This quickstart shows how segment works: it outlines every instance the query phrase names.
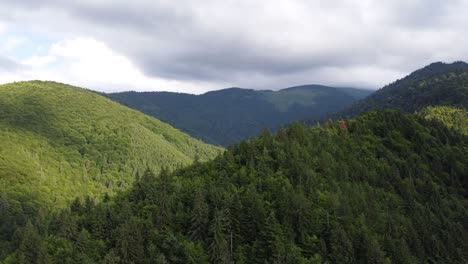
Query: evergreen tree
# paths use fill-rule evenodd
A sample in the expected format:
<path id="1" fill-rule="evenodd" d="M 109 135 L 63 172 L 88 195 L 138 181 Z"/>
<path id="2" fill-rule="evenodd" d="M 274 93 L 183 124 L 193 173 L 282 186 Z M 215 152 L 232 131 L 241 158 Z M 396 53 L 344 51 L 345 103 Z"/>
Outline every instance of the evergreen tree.
<path id="1" fill-rule="evenodd" d="M 354 253 L 353 246 L 347 234 L 341 225 L 337 225 L 331 232 L 331 236 L 330 247 L 331 247 L 330 258 L 333 263 L 342 264 L 353 263 L 354 257 Z"/>
<path id="2" fill-rule="evenodd" d="M 37 264 L 48 263 L 48 257 L 42 239 L 35 228 L 29 220 L 25 227 L 18 231 L 17 238 L 17 244 L 18 242 L 16 253 L 17 262 L 20 264 L 30 264 L 28 263 Z"/>
<path id="3" fill-rule="evenodd" d="M 230 263 L 231 257 L 229 251 L 229 247 L 225 232 L 225 220 L 222 211 L 217 211 L 214 216 L 212 222 L 210 226 L 210 242 L 209 247 L 210 257 L 210 261 L 215 264 L 226 264 Z"/>
<path id="4" fill-rule="evenodd" d="M 194 204 L 191 214 L 190 238 L 195 241 L 205 241 L 207 235 L 209 220 L 209 208 L 205 200 L 204 194 L 200 190 L 196 192 L 195 197 L 193 202 Z"/>
<path id="5" fill-rule="evenodd" d="M 157 204 L 157 213 L 155 214 L 156 218 L 156 224 L 159 228 L 164 229 L 168 228 L 172 218 L 172 195 L 171 197 L 172 190 L 172 186 L 171 177 L 167 169 L 163 169 L 160 174 L 156 185 L 157 195 L 156 206 Z"/>

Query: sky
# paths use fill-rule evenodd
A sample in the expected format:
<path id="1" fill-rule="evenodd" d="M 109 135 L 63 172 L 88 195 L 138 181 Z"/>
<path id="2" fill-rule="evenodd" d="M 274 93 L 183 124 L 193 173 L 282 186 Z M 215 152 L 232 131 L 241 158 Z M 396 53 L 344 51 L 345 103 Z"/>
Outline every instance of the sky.
<path id="1" fill-rule="evenodd" d="M 436 61 L 468 61 L 468 1 L 464 0 L 221 0 L 20 0 L 0 0 L 0 83 L 36 79 L 63 82 L 99 91 L 112 92 L 131 90 L 142 91 L 170 91 L 196 94 L 228 87 L 238 87 L 273 90 L 303 84 L 315 84 L 376 89 L 405 76 L 417 69 Z"/>

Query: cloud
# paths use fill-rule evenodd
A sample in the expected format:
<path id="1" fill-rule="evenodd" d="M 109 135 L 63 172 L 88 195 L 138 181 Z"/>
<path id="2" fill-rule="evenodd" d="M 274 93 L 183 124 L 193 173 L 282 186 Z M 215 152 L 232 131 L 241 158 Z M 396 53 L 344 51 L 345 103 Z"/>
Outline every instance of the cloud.
<path id="1" fill-rule="evenodd" d="M 22 45 L 25 41 L 25 38 L 14 36 L 8 36 L 5 41 L 0 44 L 0 50 L 5 51 L 12 50 L 17 48 Z"/>
<path id="2" fill-rule="evenodd" d="M 0 57 L 0 70 L 6 72 L 11 72 L 19 70 L 19 69 L 23 68 L 22 65 L 8 58 L 4 57 Z"/>
<path id="3" fill-rule="evenodd" d="M 107 0 L 97 1 L 25 0 L 0 3 L 0 15 L 18 31 L 28 31 L 44 35 L 57 40 L 46 54 L 41 55 L 59 58 L 56 62 L 44 63 L 44 58 L 40 59 L 49 73 L 54 70 L 73 81 L 96 87 L 102 85 L 116 87 L 120 89 L 168 89 L 191 92 L 196 92 L 227 86 L 241 86 L 253 88 L 279 88 L 301 83 L 316 83 L 377 88 L 418 68 L 435 61 L 468 60 L 467 36 L 468 30 L 468 4 L 461 0 L 422 0 L 366 1 L 356 0 L 328 1 L 322 0 L 220 1 L 210 0 L 200 1 L 138 0 L 130 2 L 121 0 Z"/>
<path id="4" fill-rule="evenodd" d="M 191 83 L 144 76 L 141 72 L 132 62 L 125 57 L 114 52 L 104 43 L 91 38 L 69 38 L 51 44 L 48 48 L 44 55 L 36 55 L 17 62 L 10 60 L 0 58 L 0 70 L 8 67 L 12 67 L 10 73 L 3 77 L 9 80 L 40 79 L 70 83 L 97 90 L 109 92 L 123 90 L 150 90 L 161 89 L 181 92 L 187 89 L 195 93 L 199 93 L 215 88 L 207 84 L 203 87 Z M 0 71 L 0 80 L 2 75 Z"/>
<path id="5" fill-rule="evenodd" d="M 5 24 L 0 21 L 0 36 L 6 32 L 7 28 Z"/>

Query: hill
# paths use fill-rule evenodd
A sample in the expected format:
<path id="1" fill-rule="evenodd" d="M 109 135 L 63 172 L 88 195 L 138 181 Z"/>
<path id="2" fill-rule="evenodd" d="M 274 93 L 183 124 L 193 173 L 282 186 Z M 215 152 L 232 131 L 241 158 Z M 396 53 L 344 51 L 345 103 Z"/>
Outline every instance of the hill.
<path id="1" fill-rule="evenodd" d="M 106 94 L 111 99 L 155 117 L 197 138 L 209 143 L 226 146 L 258 134 L 264 126 L 274 131 L 282 126 L 301 119 L 310 118 L 318 118 L 342 109 L 356 100 L 366 96 L 372 92 L 367 90 L 348 88 L 338 88 L 316 85 L 304 85 L 276 91 L 261 91 L 237 88 L 232 88 L 210 92 L 200 95 L 163 92 L 129 92 Z"/>
<path id="2" fill-rule="evenodd" d="M 272 135 L 266 130 L 258 137 L 231 147 L 221 156 L 207 163 L 197 163 L 172 173 L 164 171 L 157 178 L 148 170 L 129 192 L 99 204 L 77 200 L 68 210 L 25 225 L 17 231 L 16 239 L 9 244 L 9 261 L 20 260 L 27 262 L 33 259 L 74 263 L 297 263 L 462 263 L 468 262 L 467 204 L 468 138 L 436 120 L 445 120 L 444 113 L 454 114 L 452 110 L 431 108 L 429 112 L 438 114 L 436 119 L 427 115 L 405 114 L 398 111 L 381 111 L 366 113 L 354 119 L 308 128 L 296 123 Z"/>
<path id="3" fill-rule="evenodd" d="M 162 167 L 174 168 L 189 164 L 197 157 L 203 160 L 211 159 L 220 152 L 219 148 L 207 145 L 153 118 L 131 109 L 127 108 L 93 92 L 63 84 L 49 82 L 33 81 L 0 85 L 0 196 L 8 197 L 9 211 L 18 213 L 40 207 L 64 207 L 76 197 L 101 197 L 106 193 L 113 194 L 115 190 L 128 188 L 137 174 L 141 174 L 147 167 L 159 172 Z"/>
<path id="4" fill-rule="evenodd" d="M 355 116 L 361 113 L 377 109 L 397 109 L 411 113 L 427 106 L 439 106 L 437 105 L 460 107 L 468 108 L 468 64 L 461 62 L 457 62 L 450 64 L 438 62 L 429 65 L 412 73 L 404 78 L 386 86 L 367 97 L 358 101 L 348 108 L 338 114 L 338 116 Z"/>

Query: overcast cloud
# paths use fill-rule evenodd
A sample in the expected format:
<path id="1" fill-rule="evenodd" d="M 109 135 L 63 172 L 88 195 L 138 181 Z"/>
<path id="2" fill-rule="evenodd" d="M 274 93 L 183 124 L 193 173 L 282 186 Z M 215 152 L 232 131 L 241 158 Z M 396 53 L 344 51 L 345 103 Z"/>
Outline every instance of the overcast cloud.
<path id="1" fill-rule="evenodd" d="M 439 61 L 449 62 L 468 59 L 468 0 L 340 0 L 286 0 L 252 1 L 248 0 L 160 1 L 84 0 L 80 1 L 56 0 L 32 0 L 10 1 L 0 0 L 0 83 L 18 80 L 39 79 L 60 81 L 103 91 L 140 90 L 166 90 L 194 93 L 234 86 L 261 89 L 276 89 L 300 84 L 317 83 L 328 85 L 352 86 L 376 89 L 432 62 Z"/>

